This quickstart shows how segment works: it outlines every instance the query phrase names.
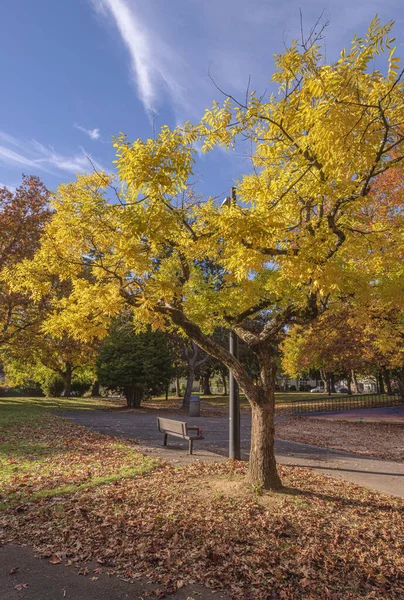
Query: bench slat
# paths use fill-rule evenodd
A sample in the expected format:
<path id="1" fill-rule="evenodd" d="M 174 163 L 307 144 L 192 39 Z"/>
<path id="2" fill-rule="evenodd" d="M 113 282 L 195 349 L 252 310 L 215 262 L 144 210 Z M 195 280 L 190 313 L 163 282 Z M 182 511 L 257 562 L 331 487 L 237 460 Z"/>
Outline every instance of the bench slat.
<path id="1" fill-rule="evenodd" d="M 176 433 L 184 436 L 188 435 L 187 427 L 187 423 L 170 419 L 162 418 L 158 417 L 158 422 L 159 430 L 163 432 L 167 432 Z"/>
<path id="2" fill-rule="evenodd" d="M 169 435 L 182 438 L 188 441 L 189 445 L 189 454 L 193 453 L 193 440 L 203 439 L 200 428 L 193 426 L 188 427 L 187 423 L 170 419 L 158 417 L 157 420 L 158 430 L 164 434 L 164 446 L 167 446 L 167 436 Z M 188 433 L 188 429 L 191 431 L 197 431 L 198 433 L 195 437 L 195 435 L 190 436 Z"/>

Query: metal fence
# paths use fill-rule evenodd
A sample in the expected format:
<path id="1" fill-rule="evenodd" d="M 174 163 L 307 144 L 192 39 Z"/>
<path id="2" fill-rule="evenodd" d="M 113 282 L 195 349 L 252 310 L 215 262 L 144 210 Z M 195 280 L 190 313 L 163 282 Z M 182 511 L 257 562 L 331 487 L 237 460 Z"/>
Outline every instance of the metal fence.
<path id="1" fill-rule="evenodd" d="M 291 414 L 306 414 L 322 412 L 340 411 L 364 408 L 389 407 L 400 405 L 404 405 L 404 397 L 400 394 L 364 394 L 362 395 L 352 395 L 330 396 L 318 398 L 309 398 L 292 401 L 291 410 Z"/>

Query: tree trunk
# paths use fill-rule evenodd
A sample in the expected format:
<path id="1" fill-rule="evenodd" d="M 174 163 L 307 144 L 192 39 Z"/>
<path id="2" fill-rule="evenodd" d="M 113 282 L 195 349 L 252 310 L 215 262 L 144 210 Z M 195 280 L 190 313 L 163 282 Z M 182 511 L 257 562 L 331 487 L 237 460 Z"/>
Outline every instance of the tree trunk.
<path id="1" fill-rule="evenodd" d="M 209 374 L 205 374 L 202 378 L 203 394 L 206 395 L 212 395 L 211 389 L 210 386 L 210 376 Z"/>
<path id="2" fill-rule="evenodd" d="M 96 380 L 98 379 L 94 380 L 92 387 L 91 396 L 94 397 L 99 397 L 100 395 L 100 384 L 98 380 Z"/>
<path id="3" fill-rule="evenodd" d="M 328 375 L 323 369 L 320 369 L 320 374 L 324 387 L 324 391 L 329 394 L 330 394 L 329 384 L 329 380 Z"/>
<path id="4" fill-rule="evenodd" d="M 226 396 L 227 396 L 227 382 L 225 373 L 223 371 L 219 374 L 221 374 L 221 376 L 223 387 L 223 395 Z"/>
<path id="5" fill-rule="evenodd" d="M 330 393 L 336 393 L 335 384 L 335 378 L 334 373 L 331 372 L 329 375 L 330 383 Z"/>
<path id="6" fill-rule="evenodd" d="M 385 391 L 383 377 L 382 372 L 379 372 L 377 376 L 378 386 L 379 394 L 385 394 Z"/>
<path id="7" fill-rule="evenodd" d="M 134 386 L 128 385 L 124 387 L 124 393 L 127 403 L 127 407 L 129 408 L 133 408 L 134 398 Z"/>
<path id="8" fill-rule="evenodd" d="M 384 378 L 384 380 L 386 384 L 387 392 L 388 395 L 392 395 L 393 393 L 391 383 L 390 372 L 386 369 L 385 368 L 383 372 Z"/>
<path id="9" fill-rule="evenodd" d="M 178 376 L 176 376 L 175 381 L 176 397 L 180 397 L 180 381 Z"/>
<path id="10" fill-rule="evenodd" d="M 348 372 L 347 375 L 347 381 L 348 395 L 352 395 L 352 377 L 351 372 Z"/>
<path id="11" fill-rule="evenodd" d="M 138 387 L 135 387 L 134 390 L 134 408 L 140 408 L 141 404 L 141 401 L 143 396 L 143 392 L 142 388 Z"/>
<path id="12" fill-rule="evenodd" d="M 274 450 L 275 428 L 274 424 L 275 404 L 275 389 L 276 361 L 262 351 L 259 356 L 262 387 L 258 387 L 256 397 L 252 398 L 247 397 L 252 407 L 252 424 L 250 453 L 248 471 L 248 480 L 252 485 L 261 486 L 265 489 L 280 489 L 282 485 L 277 470 Z"/>
<path id="13" fill-rule="evenodd" d="M 187 380 L 186 388 L 183 400 L 182 409 L 188 411 L 189 409 L 192 392 L 193 385 L 195 373 L 194 368 L 192 364 L 190 364 L 188 369 Z"/>
<path id="14" fill-rule="evenodd" d="M 397 377 L 397 382 L 401 396 L 404 400 L 404 368 L 400 368 L 395 372 Z"/>
<path id="15" fill-rule="evenodd" d="M 353 384 L 353 390 L 354 394 L 358 394 L 359 392 L 359 390 L 358 381 L 354 370 L 352 369 L 351 373 Z"/>
<path id="16" fill-rule="evenodd" d="M 197 325 L 188 320 L 186 316 L 179 310 L 170 308 L 169 313 L 174 323 L 183 329 L 190 339 L 207 353 L 221 361 L 232 372 L 240 387 L 249 401 L 253 411 L 253 420 L 248 478 L 251 484 L 262 486 L 266 489 L 280 489 L 282 485 L 276 469 L 276 461 L 274 451 L 274 428 L 276 360 L 270 353 L 273 349 L 271 338 L 266 338 L 261 342 L 257 336 L 253 336 L 254 350 L 258 357 L 260 366 L 260 386 L 255 385 L 252 379 L 240 361 L 229 352 L 203 333 Z"/>
<path id="17" fill-rule="evenodd" d="M 142 388 L 136 387 L 133 385 L 127 385 L 124 389 L 124 394 L 126 398 L 127 402 L 127 408 L 140 408 L 143 393 Z"/>
<path id="18" fill-rule="evenodd" d="M 69 397 L 71 393 L 72 368 L 71 362 L 67 362 L 66 365 L 66 369 L 63 375 L 64 386 L 63 395 L 65 397 Z"/>

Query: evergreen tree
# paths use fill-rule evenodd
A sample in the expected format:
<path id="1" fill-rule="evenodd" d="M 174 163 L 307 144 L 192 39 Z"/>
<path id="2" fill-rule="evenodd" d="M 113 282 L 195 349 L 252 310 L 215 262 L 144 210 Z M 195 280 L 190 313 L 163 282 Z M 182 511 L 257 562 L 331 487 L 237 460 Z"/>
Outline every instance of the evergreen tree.
<path id="1" fill-rule="evenodd" d="M 165 391 L 173 376 L 172 361 L 166 335 L 160 331 L 153 332 L 150 328 L 143 332 L 137 333 L 127 325 L 115 324 L 102 346 L 97 361 L 97 373 L 100 384 L 123 392 L 126 398 L 128 407 L 133 408 L 139 408 L 142 398 L 149 396 L 160 394 Z"/>

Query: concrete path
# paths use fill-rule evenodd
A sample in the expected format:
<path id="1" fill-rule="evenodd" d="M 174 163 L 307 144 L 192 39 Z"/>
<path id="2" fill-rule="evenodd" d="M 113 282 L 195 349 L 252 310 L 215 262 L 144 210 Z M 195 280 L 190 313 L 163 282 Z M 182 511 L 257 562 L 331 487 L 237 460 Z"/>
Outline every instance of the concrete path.
<path id="1" fill-rule="evenodd" d="M 162 447 L 162 435 L 157 431 L 156 420 L 157 415 L 181 419 L 177 411 L 152 411 L 140 410 L 131 412 L 121 411 L 102 411 L 58 413 L 59 415 L 104 434 L 136 439 L 139 443 L 142 451 L 159 456 L 179 465 L 195 460 L 220 460 L 227 456 L 228 448 L 228 419 L 223 415 L 188 419 L 188 423 L 197 425 L 203 428 L 205 439 L 194 443 L 195 452 L 192 458 L 187 455 L 187 444 L 175 438 L 169 438 L 169 446 L 167 450 Z M 282 464 L 313 468 L 333 477 L 344 479 L 365 487 L 404 498 L 404 464 L 368 458 L 355 454 L 321 448 L 305 444 L 280 440 L 276 440 L 275 448 L 278 462 Z M 241 415 L 241 437 L 242 459 L 248 459 L 250 440 L 251 416 L 246 410 Z"/>
<path id="2" fill-rule="evenodd" d="M 37 559 L 31 548 L 12 545 L 0 547 L 0 600 L 76 600 L 142 600 L 146 597 L 151 598 L 156 598 L 160 596 L 151 592 L 160 589 L 158 585 L 150 583 L 146 580 L 137 580 L 132 583 L 105 574 L 95 575 L 93 569 L 100 565 L 85 564 L 89 571 L 87 575 L 80 574 L 78 567 L 66 567 L 62 564 L 51 565 L 47 559 Z M 220 593 L 214 593 L 201 585 L 187 585 L 169 597 L 173 600 L 197 600 L 201 599 L 212 600 L 230 600 L 230 598 Z"/>

